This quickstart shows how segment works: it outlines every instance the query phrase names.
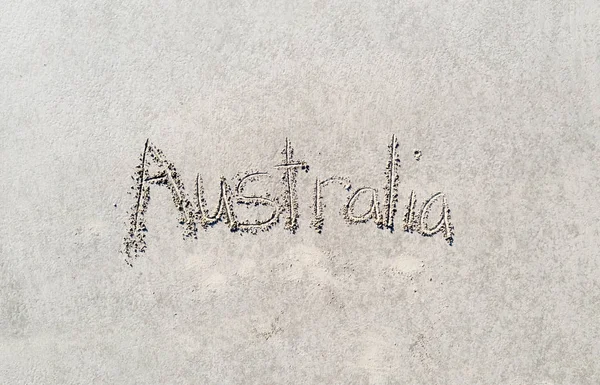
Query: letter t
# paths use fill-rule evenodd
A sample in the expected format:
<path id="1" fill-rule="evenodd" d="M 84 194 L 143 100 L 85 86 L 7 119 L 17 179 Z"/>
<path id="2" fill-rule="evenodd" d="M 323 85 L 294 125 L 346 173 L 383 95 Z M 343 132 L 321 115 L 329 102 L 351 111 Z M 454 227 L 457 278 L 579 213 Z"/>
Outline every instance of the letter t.
<path id="1" fill-rule="evenodd" d="M 285 228 L 295 233 L 298 227 L 297 221 L 299 216 L 298 209 L 298 200 L 296 186 L 296 180 L 298 169 L 298 167 L 307 172 L 309 171 L 309 167 L 307 163 L 303 161 L 294 161 L 293 156 L 293 148 L 288 138 L 286 138 L 286 142 L 284 150 L 282 152 L 285 158 L 283 164 L 276 165 L 275 168 L 284 170 L 283 179 L 283 183 L 285 187 L 284 200 L 284 207 L 288 212 L 288 216 L 284 228 Z"/>

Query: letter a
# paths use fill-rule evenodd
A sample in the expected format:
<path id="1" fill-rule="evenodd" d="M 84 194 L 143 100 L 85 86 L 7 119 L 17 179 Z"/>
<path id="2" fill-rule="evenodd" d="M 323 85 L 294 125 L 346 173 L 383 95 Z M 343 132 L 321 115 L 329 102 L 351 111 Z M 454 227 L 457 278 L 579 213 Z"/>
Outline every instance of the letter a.
<path id="1" fill-rule="evenodd" d="M 162 151 L 154 146 L 147 140 L 142 154 L 140 158 L 141 163 L 137 166 L 136 171 L 132 178 L 136 182 L 132 189 L 135 196 L 135 202 L 130 211 L 130 227 L 127 235 L 124 239 L 124 252 L 127 258 L 127 263 L 131 265 L 130 260 L 145 252 L 146 247 L 145 236 L 147 229 L 145 222 L 145 217 L 150 199 L 150 185 L 166 186 L 171 192 L 173 202 L 178 211 L 178 222 L 184 229 L 184 238 L 195 236 L 197 231 L 193 207 L 185 192 L 184 187 L 173 164 L 166 159 Z"/>
<path id="2" fill-rule="evenodd" d="M 451 245 L 453 244 L 454 236 L 454 228 L 450 221 L 450 210 L 445 195 L 439 191 L 427 201 L 423 205 L 419 219 L 419 232 L 424 236 L 432 236 L 439 232 L 443 232 L 445 240 Z M 442 208 L 441 217 L 437 224 L 432 228 L 428 228 L 427 221 L 432 205 L 440 198 L 442 198 Z"/>

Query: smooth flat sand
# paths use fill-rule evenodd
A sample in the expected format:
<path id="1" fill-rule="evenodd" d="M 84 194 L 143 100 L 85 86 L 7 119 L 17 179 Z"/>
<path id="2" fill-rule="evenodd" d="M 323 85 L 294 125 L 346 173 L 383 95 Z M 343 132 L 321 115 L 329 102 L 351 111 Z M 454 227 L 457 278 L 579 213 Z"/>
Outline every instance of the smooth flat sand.
<path id="1" fill-rule="evenodd" d="M 5 1 L 0 8 L 0 384 L 410 384 L 593 385 L 600 383 L 600 237 L 598 233 L 600 169 L 600 3 L 596 1 L 302 1 Z M 259 231 L 233 231 L 224 220 L 211 225 L 184 217 L 198 211 L 194 198 L 197 175 L 201 174 L 208 211 L 216 209 L 222 176 L 233 191 L 246 172 L 269 172 L 243 187 L 245 197 L 264 197 L 283 206 L 280 221 Z M 451 247 L 442 232 L 429 237 L 404 231 L 403 222 L 411 191 L 415 193 L 417 215 L 424 201 L 441 191 L 450 211 L 454 233 Z M 144 219 L 144 253 L 131 259 L 124 250 L 139 187 L 135 180 L 147 139 L 163 153 L 166 164 L 151 160 L 144 178 L 154 175 Z M 397 206 L 393 233 L 386 226 L 386 168 L 392 135 L 397 138 Z M 240 204 L 232 202 L 239 223 L 267 220 L 275 205 L 264 201 Z M 293 143 L 293 159 L 306 162 L 309 171 L 295 167 L 295 206 L 286 201 L 285 154 L 286 139 Z M 315 231 L 315 183 L 332 177 L 347 178 L 352 187 L 333 181 L 323 188 L 322 232 Z M 346 217 L 343 210 L 352 193 L 367 186 L 362 194 Z M 180 192 L 164 173 L 170 163 L 176 168 Z M 376 189 L 382 221 L 378 228 L 371 200 Z M 440 218 L 442 199 L 430 210 L 429 227 Z M 189 198 L 191 206 L 180 212 L 177 205 Z"/>

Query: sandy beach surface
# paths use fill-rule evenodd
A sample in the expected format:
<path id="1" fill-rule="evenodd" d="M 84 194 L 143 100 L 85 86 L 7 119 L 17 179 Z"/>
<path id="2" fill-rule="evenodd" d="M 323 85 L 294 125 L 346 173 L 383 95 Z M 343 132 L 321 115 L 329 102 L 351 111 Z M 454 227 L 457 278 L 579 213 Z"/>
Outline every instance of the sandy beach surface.
<path id="1" fill-rule="evenodd" d="M 600 198 L 600 1 L 361 1 L 331 0 L 171 1 L 3 0 L 0 11 L 0 384 L 404 384 L 595 385 L 600 383 Z"/>

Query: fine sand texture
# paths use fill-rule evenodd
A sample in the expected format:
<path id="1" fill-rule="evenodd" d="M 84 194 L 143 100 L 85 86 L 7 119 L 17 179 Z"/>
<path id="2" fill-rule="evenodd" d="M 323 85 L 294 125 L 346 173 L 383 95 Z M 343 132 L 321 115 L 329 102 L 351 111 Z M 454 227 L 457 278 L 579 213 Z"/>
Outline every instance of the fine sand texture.
<path id="1" fill-rule="evenodd" d="M 392 0 L 131 0 L 1 0 L 0 17 L 0 385 L 141 384 L 309 384 L 600 385 L 600 4 L 599 0 L 474 1 Z"/>

